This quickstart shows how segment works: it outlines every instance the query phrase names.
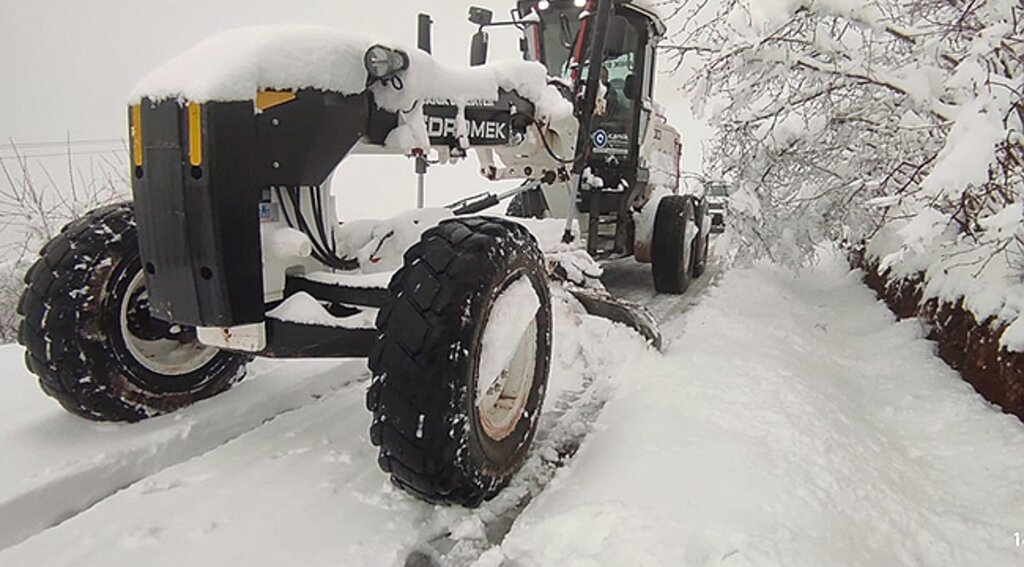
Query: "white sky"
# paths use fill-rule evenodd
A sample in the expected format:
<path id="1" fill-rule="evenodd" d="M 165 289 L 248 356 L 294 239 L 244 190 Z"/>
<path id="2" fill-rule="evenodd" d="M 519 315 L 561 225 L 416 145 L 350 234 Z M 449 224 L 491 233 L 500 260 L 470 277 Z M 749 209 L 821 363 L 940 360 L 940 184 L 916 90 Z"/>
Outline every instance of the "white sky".
<path id="1" fill-rule="evenodd" d="M 73 140 L 124 139 L 126 127 L 126 96 L 137 81 L 148 71 L 207 36 L 232 27 L 266 24 L 313 23 L 415 44 L 417 12 L 432 12 L 435 22 L 435 56 L 449 62 L 468 61 L 468 46 L 474 27 L 465 20 L 469 4 L 418 0 L 216 0 L 0 0 L 0 151 L 0 156 L 10 156 L 3 145 L 12 140 L 20 144 Z M 399 157 L 356 157 L 345 164 L 338 178 L 356 181 L 351 188 L 335 186 L 344 218 L 381 214 L 416 205 L 412 164 Z M 442 205 L 464 195 L 496 189 L 476 176 L 476 160 L 472 158 L 459 166 L 433 169 L 428 179 L 428 204 Z M 699 169 L 700 135 L 687 135 L 701 130 L 690 118 L 687 103 L 673 87 L 674 79 L 660 77 L 659 101 L 669 109 L 670 120 L 683 131 L 686 148 L 685 169 Z M 511 29 L 492 31 L 491 60 L 518 58 L 518 35 Z M 513 0 L 476 0 L 474 4 L 492 9 L 502 18 L 514 4 Z M 107 146 L 75 146 L 83 151 Z"/>

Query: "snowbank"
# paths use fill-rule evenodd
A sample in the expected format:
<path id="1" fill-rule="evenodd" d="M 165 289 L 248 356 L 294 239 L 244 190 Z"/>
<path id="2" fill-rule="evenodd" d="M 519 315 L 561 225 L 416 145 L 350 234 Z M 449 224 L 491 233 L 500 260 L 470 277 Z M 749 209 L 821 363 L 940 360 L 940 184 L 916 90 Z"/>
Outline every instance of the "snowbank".
<path id="1" fill-rule="evenodd" d="M 978 240 L 960 234 L 949 222 L 949 217 L 929 208 L 910 219 L 891 222 L 882 228 L 869 244 L 866 251 L 868 261 L 877 262 L 882 272 L 889 271 L 887 275 L 892 283 L 924 276 L 923 300 L 936 299 L 944 303 L 955 305 L 962 301 L 965 307 L 981 324 L 993 318 L 997 324 L 1007 325 L 1012 331 L 1004 334 L 1001 345 L 1011 352 L 1024 352 L 1024 344 L 1017 323 L 1024 312 L 1024 281 L 1021 277 L 1020 266 L 1014 264 L 1014 254 L 1019 252 L 1012 236 L 1024 232 L 1024 207 L 1017 203 L 981 221 L 986 231 Z"/>

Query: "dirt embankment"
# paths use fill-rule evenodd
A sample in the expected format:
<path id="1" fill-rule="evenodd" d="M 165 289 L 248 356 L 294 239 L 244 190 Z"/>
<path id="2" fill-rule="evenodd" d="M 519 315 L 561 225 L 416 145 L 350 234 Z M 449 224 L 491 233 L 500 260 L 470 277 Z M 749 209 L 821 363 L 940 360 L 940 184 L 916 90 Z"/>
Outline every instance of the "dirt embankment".
<path id="1" fill-rule="evenodd" d="M 922 300 L 922 277 L 891 281 L 887 272 L 881 272 L 877 263 L 855 253 L 851 257 L 853 265 L 864 270 L 866 282 L 900 319 L 918 316 L 929 328 L 928 338 L 937 343 L 939 356 L 953 368 L 960 372 L 963 378 L 988 400 L 1024 421 L 1024 354 L 1010 352 L 1000 346 L 1000 339 L 1007 326 L 993 318 L 977 322 L 974 315 L 963 307 L 962 302 L 955 304 L 941 302 L 936 299 Z"/>

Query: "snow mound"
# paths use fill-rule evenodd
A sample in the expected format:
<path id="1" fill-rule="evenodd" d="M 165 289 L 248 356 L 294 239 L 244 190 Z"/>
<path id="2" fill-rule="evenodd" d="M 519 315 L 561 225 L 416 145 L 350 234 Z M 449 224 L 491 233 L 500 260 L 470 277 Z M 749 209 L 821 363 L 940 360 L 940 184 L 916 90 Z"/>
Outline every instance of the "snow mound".
<path id="1" fill-rule="evenodd" d="M 458 68 L 442 64 L 426 53 L 391 42 L 384 42 L 319 26 L 266 26 L 232 30 L 208 38 L 147 75 L 135 88 L 129 97 L 131 105 L 146 99 L 154 101 L 173 100 L 204 103 L 254 100 L 258 90 L 316 89 L 350 95 L 371 91 L 378 108 L 398 114 L 399 124 L 387 137 L 385 147 L 405 152 L 429 148 L 431 143 L 424 123 L 423 104 L 451 105 L 461 109 L 471 105 L 484 105 L 499 100 L 501 90 L 516 93 L 534 104 L 534 118 L 541 124 L 564 119 L 572 114 L 572 106 L 557 89 L 549 85 L 545 67 L 538 62 L 516 61 L 497 62 L 470 68 Z M 365 54 L 374 44 L 403 50 L 409 56 L 409 67 L 388 80 L 370 80 L 364 65 Z M 459 136 L 468 143 L 466 120 L 459 120 Z"/>
<path id="2" fill-rule="evenodd" d="M 374 309 L 367 309 L 353 316 L 343 318 L 334 316 L 315 298 L 304 292 L 300 292 L 291 296 L 273 310 L 267 313 L 267 317 L 283 321 L 325 327 L 353 329 L 373 329 L 378 311 Z"/>

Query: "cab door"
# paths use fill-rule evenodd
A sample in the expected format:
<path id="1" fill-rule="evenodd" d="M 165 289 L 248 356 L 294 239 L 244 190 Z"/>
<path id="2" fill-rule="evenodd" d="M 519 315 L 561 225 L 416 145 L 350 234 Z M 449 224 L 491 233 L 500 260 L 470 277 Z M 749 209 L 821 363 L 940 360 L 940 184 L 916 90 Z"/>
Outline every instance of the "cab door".
<path id="1" fill-rule="evenodd" d="M 605 90 L 603 100 L 599 101 L 592 132 L 593 153 L 596 166 L 623 166 L 630 163 L 636 163 L 636 149 L 642 122 L 644 90 L 647 82 L 645 75 L 649 57 L 647 52 L 648 36 L 644 18 L 627 11 L 626 15 L 616 15 L 611 22 L 603 61 L 601 82 Z"/>

